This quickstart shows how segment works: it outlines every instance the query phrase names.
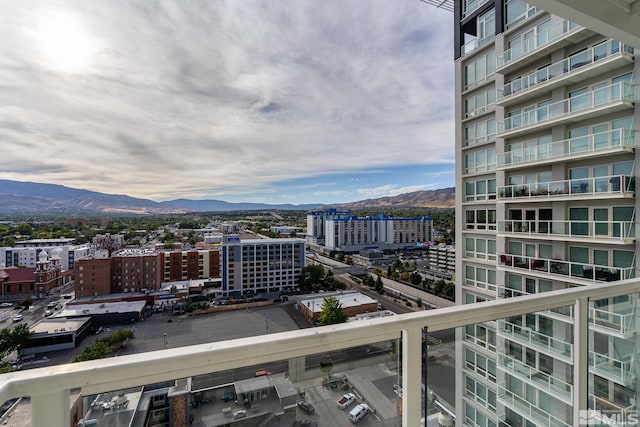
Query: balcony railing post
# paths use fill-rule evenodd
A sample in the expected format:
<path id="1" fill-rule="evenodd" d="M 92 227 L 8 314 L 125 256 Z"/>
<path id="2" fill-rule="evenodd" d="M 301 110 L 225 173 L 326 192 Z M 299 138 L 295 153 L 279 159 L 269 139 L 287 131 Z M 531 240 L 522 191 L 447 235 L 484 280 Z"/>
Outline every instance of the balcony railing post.
<path id="1" fill-rule="evenodd" d="M 35 427 L 66 426 L 70 426 L 70 394 L 68 389 L 60 389 L 62 390 L 52 391 L 46 394 L 32 395 L 31 398 L 32 426 Z"/>
<path id="2" fill-rule="evenodd" d="M 573 417 L 574 425 L 578 423 L 580 412 L 587 410 L 588 387 L 588 368 L 589 364 L 588 351 L 589 313 L 588 306 L 589 302 L 588 298 L 580 298 L 576 300 L 574 312 L 574 346 L 573 359 L 574 381 L 573 410 Z"/>
<path id="3" fill-rule="evenodd" d="M 402 426 L 408 427 L 421 425 L 422 411 L 422 341 L 422 328 L 410 328 L 402 331 L 402 384 L 403 388 L 402 407 Z"/>

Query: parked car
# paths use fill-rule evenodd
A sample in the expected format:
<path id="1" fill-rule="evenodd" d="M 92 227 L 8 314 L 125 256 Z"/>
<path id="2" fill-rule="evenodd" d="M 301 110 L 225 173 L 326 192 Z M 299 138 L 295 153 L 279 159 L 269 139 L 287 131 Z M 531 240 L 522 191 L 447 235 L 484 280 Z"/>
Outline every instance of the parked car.
<path id="1" fill-rule="evenodd" d="M 369 411 L 369 407 L 366 403 L 361 403 L 355 407 L 351 410 L 348 416 L 350 420 L 354 423 L 356 423 L 362 419 L 368 412 Z"/>
<path id="2" fill-rule="evenodd" d="M 235 395 L 232 393 L 226 393 L 221 396 L 221 400 L 225 402 L 232 401 L 230 400 L 235 400 Z"/>
<path id="3" fill-rule="evenodd" d="M 345 393 L 337 402 L 337 404 L 340 409 L 345 409 L 355 401 L 355 395 L 352 393 Z"/>
<path id="4" fill-rule="evenodd" d="M 49 309 L 45 311 L 44 314 L 45 317 L 51 317 L 49 316 L 53 315 L 54 311 L 50 309 Z"/>
<path id="5" fill-rule="evenodd" d="M 19 322 L 23 320 L 23 315 L 19 314 L 15 315 L 14 316 L 12 320 L 14 324 L 15 323 Z"/>
<path id="6" fill-rule="evenodd" d="M 256 377 L 263 376 L 268 376 L 272 375 L 272 372 L 264 370 L 259 370 L 261 371 L 257 371 L 255 374 Z"/>
<path id="7" fill-rule="evenodd" d="M 12 307 L 13 305 L 12 303 L 6 302 L 2 302 L 4 303 L 0 303 L 0 307 L 3 308 Z"/>
<path id="8" fill-rule="evenodd" d="M 298 407 L 305 412 L 310 414 L 315 412 L 315 407 L 309 402 L 305 400 L 302 400 L 297 403 Z"/>

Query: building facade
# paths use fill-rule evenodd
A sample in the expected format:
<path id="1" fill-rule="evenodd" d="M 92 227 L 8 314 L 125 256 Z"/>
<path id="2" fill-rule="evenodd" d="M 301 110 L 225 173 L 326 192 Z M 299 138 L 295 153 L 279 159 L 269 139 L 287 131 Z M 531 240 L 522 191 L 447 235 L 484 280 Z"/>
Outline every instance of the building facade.
<path id="1" fill-rule="evenodd" d="M 633 48 L 518 0 L 455 1 L 456 161 L 459 166 L 456 178 L 456 240 L 461 250 L 456 262 L 457 302 L 464 304 L 636 277 L 635 176 L 635 139 L 639 113 L 635 107 L 638 68 Z M 471 426 L 575 426 L 573 385 L 581 368 L 573 365 L 572 310 L 561 310 L 523 315 L 471 326 L 458 333 L 456 385 L 460 391 L 456 403 L 458 419 Z M 637 381 L 636 300 L 631 297 L 594 301 L 590 307 L 589 356 L 589 408 L 604 413 L 637 411 Z"/>
<path id="2" fill-rule="evenodd" d="M 223 291 L 232 296 L 270 292 L 280 292 L 290 290 L 298 286 L 298 281 L 305 264 L 305 242 L 301 239 L 261 239 L 241 240 L 237 237 L 232 236 L 225 239 L 222 250 Z"/>
<path id="3" fill-rule="evenodd" d="M 306 239 L 307 243 L 314 245 L 325 245 L 325 221 L 329 219 L 342 219 L 352 217 L 353 213 L 349 210 L 339 210 L 333 208 L 324 210 L 310 211 L 307 214 L 307 224 Z"/>
<path id="4" fill-rule="evenodd" d="M 164 252 L 164 264 L 163 281 L 178 281 L 194 279 L 213 278 L 221 278 L 221 248 L 216 249 Z"/>
<path id="5" fill-rule="evenodd" d="M 4 264 L 5 267 L 16 266 L 34 268 L 38 261 L 39 254 L 43 251 L 57 255 L 60 261 L 61 268 L 64 270 L 73 270 L 75 266 L 75 260 L 83 257 L 92 255 L 94 251 L 94 247 L 88 243 L 83 245 L 66 245 L 44 246 L 34 246 L 4 247 L 0 248 L 0 264 Z"/>
<path id="6" fill-rule="evenodd" d="M 426 242 L 433 242 L 433 219 L 427 216 L 416 218 L 393 218 L 382 215 L 378 217 L 362 217 L 350 216 L 343 218 L 325 218 L 324 233 L 325 247 L 329 250 L 354 253 L 364 249 L 379 249 L 385 251 L 391 251 L 423 247 Z"/>

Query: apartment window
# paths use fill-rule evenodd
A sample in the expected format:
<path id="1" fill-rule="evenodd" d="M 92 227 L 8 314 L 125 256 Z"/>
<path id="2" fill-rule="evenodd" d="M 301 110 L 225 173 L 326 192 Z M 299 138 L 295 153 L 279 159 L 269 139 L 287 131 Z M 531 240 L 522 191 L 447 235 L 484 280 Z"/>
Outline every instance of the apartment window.
<path id="1" fill-rule="evenodd" d="M 494 77 L 496 62 L 495 50 L 491 50 L 486 53 L 476 56 L 465 64 L 464 69 L 464 83 L 465 89 L 469 89 L 489 80 Z"/>
<path id="2" fill-rule="evenodd" d="M 469 209 L 465 211 L 465 229 L 488 230 L 496 230 L 496 210 L 490 209 Z"/>
<path id="3" fill-rule="evenodd" d="M 466 181 L 465 186 L 465 201 L 471 201 L 496 200 L 496 179 L 482 179 L 480 180 L 472 180 Z"/>
<path id="4" fill-rule="evenodd" d="M 522 142 L 508 144 L 505 159 L 505 163 L 510 164 L 518 164 L 518 163 L 535 161 L 549 158 L 552 153 L 551 147 L 552 137 L 551 135 L 545 135 L 545 136 Z"/>
<path id="5" fill-rule="evenodd" d="M 537 10 L 536 7 L 522 0 L 505 0 L 505 21 L 506 29 L 524 20 L 529 18 L 535 14 Z"/>
<path id="6" fill-rule="evenodd" d="M 496 96 L 495 88 L 489 88 L 487 89 L 481 90 L 474 94 L 467 96 L 464 101 L 465 107 L 465 118 L 470 118 L 492 110 L 495 106 Z"/>
<path id="7" fill-rule="evenodd" d="M 497 162 L 496 159 L 496 152 L 495 147 L 487 150 L 481 150 L 466 154 L 465 157 L 465 174 L 476 173 L 481 173 L 489 171 L 495 171 Z"/>
<path id="8" fill-rule="evenodd" d="M 465 285 L 475 287 L 482 289 L 487 289 L 492 291 L 496 290 L 496 271 L 491 269 L 486 268 L 467 265 L 465 269 Z"/>
<path id="9" fill-rule="evenodd" d="M 475 259 L 479 259 L 496 260 L 496 241 L 492 239 L 473 238 L 467 237 L 469 238 L 465 238 L 465 257 Z"/>
<path id="10" fill-rule="evenodd" d="M 495 118 L 490 119 L 477 122 L 465 126 L 465 146 L 471 146 L 495 141 L 496 131 L 496 122 Z"/>

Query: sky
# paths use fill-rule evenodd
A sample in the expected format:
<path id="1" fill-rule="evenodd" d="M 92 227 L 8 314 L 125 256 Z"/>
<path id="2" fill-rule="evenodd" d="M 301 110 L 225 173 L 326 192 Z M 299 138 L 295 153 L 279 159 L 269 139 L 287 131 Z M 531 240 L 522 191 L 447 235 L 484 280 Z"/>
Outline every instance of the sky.
<path id="1" fill-rule="evenodd" d="M 49 183 L 163 201 L 181 198 L 270 203 L 340 203 L 454 186 L 454 79 L 452 14 L 416 0 L 254 0 L 70 1 L 0 0 L 0 179 Z"/>

